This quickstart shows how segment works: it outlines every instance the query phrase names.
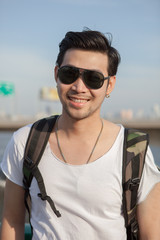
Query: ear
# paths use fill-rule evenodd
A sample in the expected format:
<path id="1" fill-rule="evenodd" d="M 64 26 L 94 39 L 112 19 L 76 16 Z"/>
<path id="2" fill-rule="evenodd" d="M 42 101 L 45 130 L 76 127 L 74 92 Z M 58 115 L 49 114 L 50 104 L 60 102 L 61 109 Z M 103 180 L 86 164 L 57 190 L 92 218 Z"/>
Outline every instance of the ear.
<path id="1" fill-rule="evenodd" d="M 109 82 L 106 93 L 108 95 L 113 91 L 116 81 L 116 76 L 111 76 Z"/>
<path id="2" fill-rule="evenodd" d="M 56 65 L 54 69 L 54 74 L 55 80 L 57 83 L 58 77 L 58 66 Z"/>

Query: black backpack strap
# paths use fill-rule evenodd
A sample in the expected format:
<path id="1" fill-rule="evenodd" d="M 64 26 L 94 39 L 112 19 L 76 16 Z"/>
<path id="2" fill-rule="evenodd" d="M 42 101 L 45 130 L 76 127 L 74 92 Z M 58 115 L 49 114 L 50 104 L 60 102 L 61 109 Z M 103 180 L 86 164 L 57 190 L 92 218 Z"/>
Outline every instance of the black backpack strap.
<path id="1" fill-rule="evenodd" d="M 32 172 L 33 176 L 36 178 L 40 191 L 40 193 L 38 195 L 39 198 L 40 196 L 41 200 L 46 201 L 44 200 L 49 201 L 47 202 L 51 205 L 50 206 L 57 217 L 61 217 L 61 215 L 59 211 L 57 210 L 53 201 L 50 197 L 50 196 L 47 195 L 44 183 L 43 178 L 37 166 L 35 166 L 34 170 Z"/>
<path id="2" fill-rule="evenodd" d="M 30 199 L 29 190 L 33 177 L 35 177 L 37 181 L 40 191 L 41 192 L 37 195 L 43 200 L 47 200 L 55 214 L 59 217 L 61 216 L 59 212 L 59 211 L 56 210 L 54 203 L 51 198 L 47 195 L 43 179 L 41 174 L 38 168 L 38 165 L 40 161 L 48 141 L 51 132 L 58 116 L 52 116 L 52 117 L 39 120 L 32 125 L 27 141 L 25 148 L 24 156 L 23 169 L 23 174 L 24 176 L 23 181 L 25 192 L 25 204 L 30 216 L 30 208 L 28 202 L 29 197 Z"/>
<path id="3" fill-rule="evenodd" d="M 127 240 L 134 240 L 138 239 L 138 224 L 136 218 L 136 213 L 137 199 L 138 189 L 140 182 L 144 165 L 146 153 L 149 141 L 149 135 L 138 130 L 130 129 L 125 129 L 124 141 L 123 154 L 123 166 L 122 173 L 123 195 L 123 211 L 125 220 L 125 224 L 127 231 Z"/>

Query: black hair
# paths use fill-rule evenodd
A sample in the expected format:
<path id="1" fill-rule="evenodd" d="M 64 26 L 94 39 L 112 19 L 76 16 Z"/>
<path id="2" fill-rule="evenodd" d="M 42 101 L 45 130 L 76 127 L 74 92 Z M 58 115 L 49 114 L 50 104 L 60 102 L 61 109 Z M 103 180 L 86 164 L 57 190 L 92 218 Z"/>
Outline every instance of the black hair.
<path id="1" fill-rule="evenodd" d="M 98 31 L 94 31 L 90 30 L 86 29 L 88 30 L 84 30 L 81 32 L 75 32 L 71 31 L 67 32 L 63 40 L 60 42 L 59 47 L 59 53 L 57 57 L 56 64 L 60 67 L 63 61 L 64 57 L 65 54 L 68 49 L 79 49 L 98 52 L 105 53 L 107 54 L 109 61 L 108 72 L 109 76 L 113 76 L 116 75 L 119 63 L 120 63 L 120 55 L 116 49 L 111 46 L 111 40 L 105 36 L 105 35 Z"/>

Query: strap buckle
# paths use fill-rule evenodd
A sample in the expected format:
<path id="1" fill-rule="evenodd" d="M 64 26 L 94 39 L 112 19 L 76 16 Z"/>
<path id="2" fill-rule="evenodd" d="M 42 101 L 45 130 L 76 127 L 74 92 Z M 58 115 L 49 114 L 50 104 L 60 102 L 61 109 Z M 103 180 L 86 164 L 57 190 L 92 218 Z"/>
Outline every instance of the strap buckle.
<path id="1" fill-rule="evenodd" d="M 137 177 L 137 178 L 130 179 L 126 182 L 124 183 L 123 187 L 124 191 L 130 190 L 133 191 L 134 189 L 139 187 L 140 182 L 140 178 Z"/>
<path id="2" fill-rule="evenodd" d="M 28 165 L 30 168 L 32 164 L 33 164 L 35 163 L 31 160 L 33 159 L 30 159 L 27 155 L 24 160 L 24 164 Z"/>
<path id="3" fill-rule="evenodd" d="M 137 222 L 135 219 L 135 221 L 131 223 L 131 230 L 132 236 L 132 240 L 137 240 L 138 238 L 139 227 Z"/>

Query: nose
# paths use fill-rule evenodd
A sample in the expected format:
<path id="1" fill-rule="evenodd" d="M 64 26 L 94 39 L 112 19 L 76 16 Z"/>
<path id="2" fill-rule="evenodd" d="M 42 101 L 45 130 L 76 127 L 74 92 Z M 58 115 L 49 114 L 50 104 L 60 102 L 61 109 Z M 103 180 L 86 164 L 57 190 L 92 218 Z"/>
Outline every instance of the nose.
<path id="1" fill-rule="evenodd" d="M 84 92 L 86 92 L 88 88 L 87 88 L 82 79 L 82 75 L 80 75 L 77 80 L 73 83 L 72 87 L 72 91 L 73 90 L 79 93 Z"/>

